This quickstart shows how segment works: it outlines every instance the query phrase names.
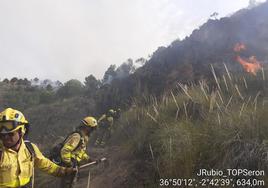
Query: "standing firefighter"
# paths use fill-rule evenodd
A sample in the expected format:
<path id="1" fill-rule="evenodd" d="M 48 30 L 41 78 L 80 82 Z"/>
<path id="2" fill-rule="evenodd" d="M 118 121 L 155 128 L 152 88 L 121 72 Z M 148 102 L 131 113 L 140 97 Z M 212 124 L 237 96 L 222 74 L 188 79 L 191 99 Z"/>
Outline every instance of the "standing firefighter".
<path id="1" fill-rule="evenodd" d="M 66 138 L 60 151 L 61 161 L 63 165 L 68 167 L 80 165 L 82 163 L 91 161 L 91 160 L 86 151 L 90 133 L 95 130 L 97 126 L 97 122 L 95 118 L 93 117 L 86 117 L 81 121 L 81 125 L 75 129 L 77 130 L 76 131 L 72 133 Z M 62 188 L 69 188 L 73 187 L 74 179 L 76 177 L 71 176 L 62 178 L 61 185 Z"/>
<path id="2" fill-rule="evenodd" d="M 113 124 L 114 123 L 114 119 L 118 119 L 120 116 L 121 110 L 119 109 L 116 111 L 112 109 L 110 109 L 107 113 L 102 115 L 98 121 L 99 127 L 97 138 L 95 144 L 97 146 L 104 146 L 106 141 L 111 137 L 111 133 Z"/>
<path id="3" fill-rule="evenodd" d="M 34 186 L 34 168 L 36 167 L 49 174 L 56 176 L 62 176 L 69 175 L 75 173 L 75 169 L 71 168 L 61 167 L 55 164 L 48 159 L 44 157 L 36 145 L 24 140 L 24 136 L 29 126 L 28 122 L 20 111 L 11 108 L 7 108 L 2 112 L 0 114 L 0 137 L 1 141 L 0 148 L 0 187 L 7 188 L 19 187 L 24 188 Z"/>

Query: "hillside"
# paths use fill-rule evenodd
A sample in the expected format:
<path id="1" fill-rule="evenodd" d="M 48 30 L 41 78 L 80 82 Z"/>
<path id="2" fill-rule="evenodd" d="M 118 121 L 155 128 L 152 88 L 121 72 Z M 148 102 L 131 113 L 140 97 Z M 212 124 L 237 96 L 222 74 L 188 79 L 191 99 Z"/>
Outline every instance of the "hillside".
<path id="1" fill-rule="evenodd" d="M 129 78 L 125 79 L 121 85 L 117 85 L 122 93 L 132 92 L 136 96 L 143 92 L 157 95 L 161 94 L 166 89 L 172 88 L 178 81 L 185 83 L 193 81 L 197 81 L 202 78 L 208 79 L 212 77 L 209 65 L 213 64 L 217 73 L 224 71 L 223 63 L 226 63 L 231 71 L 241 71 L 241 68 L 235 60 L 235 54 L 233 50 L 234 45 L 238 42 L 244 42 L 248 48 L 242 55 L 247 56 L 254 55 L 264 63 L 268 62 L 268 50 L 267 46 L 268 40 L 268 1 L 255 8 L 241 10 L 232 15 L 232 16 L 214 20 L 210 19 L 198 29 L 194 30 L 190 36 L 182 40 L 177 40 L 175 41 L 167 47 L 159 47 L 158 50 L 154 52 L 151 58 L 144 66 L 139 69 Z"/>
<path id="2" fill-rule="evenodd" d="M 237 75 L 225 73 L 227 82 L 215 76 L 219 84 L 216 88 L 208 82 L 200 80 L 199 84 L 188 86 L 180 84 L 178 88 L 167 93 L 159 100 L 152 96 L 147 98 L 148 105 L 138 105 L 122 114 L 122 118 L 115 124 L 112 138 L 107 146 L 103 148 L 90 147 L 89 151 L 93 157 L 108 157 L 110 165 L 94 167 L 82 171 L 77 187 L 86 187 L 89 169 L 91 173 L 91 186 L 101 188 L 109 187 L 113 188 L 122 187 L 159 187 L 161 178 L 173 178 L 177 179 L 192 178 L 202 181 L 202 178 L 196 175 L 200 169 L 218 169 L 226 172 L 226 169 L 236 169 L 259 170 L 267 173 L 268 157 L 268 119 L 267 115 L 268 109 L 267 103 L 268 97 L 267 86 L 268 70 L 256 76 L 244 74 Z M 234 179 L 241 178 L 250 179 L 252 185 L 259 187 L 268 181 L 266 174 L 265 176 L 227 176 Z M 240 187 L 235 184 L 226 183 L 223 187 Z M 45 181 L 42 187 L 47 187 L 49 182 Z M 209 187 L 209 181 L 201 187 Z"/>
<path id="3" fill-rule="evenodd" d="M 254 8 L 241 10 L 229 17 L 213 20 L 209 20 L 185 39 L 175 41 L 167 47 L 160 47 L 145 64 L 134 72 L 119 78 L 110 79 L 116 72 L 113 66 L 109 67 L 105 76 L 109 81 L 105 80 L 101 81 L 91 75 L 85 78 L 84 83 L 73 79 L 65 83 L 56 90 L 49 87 L 37 87 L 29 85 L 28 80 L 0 82 L 0 108 L 10 107 L 17 108 L 23 112 L 31 124 L 31 131 L 28 137 L 37 144 L 45 154 L 58 139 L 64 137 L 76 127 L 82 118 L 88 115 L 98 117 L 110 108 L 123 108 L 122 117 L 115 123 L 111 141 L 103 148 L 95 148 L 93 144 L 95 135 L 91 137 L 89 151 L 93 157 L 101 157 L 106 156 L 111 164 L 107 167 L 102 166 L 91 168 L 91 185 L 98 188 L 139 187 L 159 187 L 159 178 L 199 178 L 195 176 L 199 169 L 224 169 L 229 168 L 238 169 L 263 170 L 268 174 L 268 119 L 267 115 L 268 109 L 267 102 L 268 98 L 267 87 L 268 72 L 266 64 L 268 60 L 268 1 Z M 236 60 L 238 53 L 233 50 L 236 43 L 244 43 L 247 48 L 238 54 L 248 62 L 253 55 L 261 62 L 261 67 L 255 75 L 247 73 Z M 55 178 L 38 173 L 36 179 L 37 187 L 55 187 L 56 183 Z M 77 187 L 85 187 L 87 180 L 87 169 L 83 173 Z M 268 181 L 267 176 L 255 177 L 260 182 Z M 230 184 L 224 187 L 232 187 Z"/>

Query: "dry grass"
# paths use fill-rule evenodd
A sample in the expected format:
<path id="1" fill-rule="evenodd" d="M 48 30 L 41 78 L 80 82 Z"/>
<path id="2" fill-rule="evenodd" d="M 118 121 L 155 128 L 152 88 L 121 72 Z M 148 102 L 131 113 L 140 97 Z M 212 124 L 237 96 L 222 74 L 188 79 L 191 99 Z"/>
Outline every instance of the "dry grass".
<path id="1" fill-rule="evenodd" d="M 201 168 L 212 169 L 243 168 L 268 171 L 264 168 L 268 163 L 268 106 L 264 101 L 266 97 L 263 93 L 263 84 L 258 84 L 264 80 L 263 76 L 257 77 L 243 77 L 240 79 L 230 73 L 226 65 L 226 74 L 222 79 L 218 79 L 212 66 L 212 69 L 214 78 L 217 83 L 216 90 L 211 89 L 208 84 L 203 80 L 196 85 L 185 86 L 179 83 L 178 88 L 179 92 L 170 92 L 169 96 L 165 95 L 163 99 L 155 105 L 149 106 L 139 106 L 133 111 L 125 114 L 128 119 L 129 125 L 121 128 L 128 131 L 131 136 L 129 140 L 125 145 L 128 149 L 135 157 L 143 161 L 147 168 L 152 170 L 151 176 L 146 177 L 147 187 L 157 185 L 156 177 L 178 178 L 187 177 L 195 177 L 196 171 Z M 139 113 L 139 120 L 135 119 Z"/>

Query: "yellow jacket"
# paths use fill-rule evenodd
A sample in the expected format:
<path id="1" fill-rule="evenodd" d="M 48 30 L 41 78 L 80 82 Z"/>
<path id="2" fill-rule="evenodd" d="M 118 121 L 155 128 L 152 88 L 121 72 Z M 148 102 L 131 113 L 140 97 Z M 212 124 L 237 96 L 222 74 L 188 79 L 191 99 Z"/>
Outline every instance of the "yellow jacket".
<path id="1" fill-rule="evenodd" d="M 65 172 L 65 168 L 58 166 L 52 162 L 48 159 L 44 157 L 36 145 L 32 143 L 35 153 L 36 157 L 33 159 L 25 144 L 23 140 L 18 152 L 12 150 L 4 147 L 3 145 L 0 145 L 1 160 L 0 161 L 0 188 L 11 187 L 18 187 L 23 186 L 29 183 L 31 178 L 33 174 L 33 167 L 35 166 L 41 170 L 49 174 L 56 176 L 63 176 Z"/>
<path id="2" fill-rule="evenodd" d="M 89 138 L 87 135 L 83 135 L 82 138 L 81 137 L 79 133 L 73 133 L 73 134 L 69 136 L 65 142 L 63 147 L 61 150 L 61 158 L 64 163 L 70 166 L 71 166 L 71 160 L 72 158 L 76 160 L 79 163 L 89 160 L 90 157 L 88 155 L 86 151 L 87 147 L 87 144 L 89 140 Z M 81 144 L 80 141 L 80 139 L 81 140 Z M 80 146 L 79 144 L 80 143 Z"/>

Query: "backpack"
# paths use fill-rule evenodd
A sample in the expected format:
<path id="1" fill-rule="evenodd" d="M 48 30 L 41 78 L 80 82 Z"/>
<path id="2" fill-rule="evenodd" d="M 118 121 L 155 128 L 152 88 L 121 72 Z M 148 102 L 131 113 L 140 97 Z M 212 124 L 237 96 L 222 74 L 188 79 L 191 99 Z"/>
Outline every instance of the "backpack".
<path id="1" fill-rule="evenodd" d="M 55 145 L 49 152 L 48 157 L 50 160 L 56 164 L 60 164 L 62 163 L 61 154 L 61 150 L 63 147 L 66 141 L 69 137 L 70 136 L 75 133 L 78 133 L 80 136 L 80 140 L 78 144 L 75 148 L 74 150 L 76 150 L 82 143 L 82 136 L 81 132 L 77 131 L 75 131 L 71 133 L 64 139 L 65 140 Z"/>

